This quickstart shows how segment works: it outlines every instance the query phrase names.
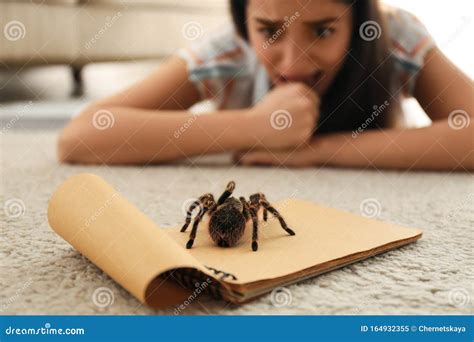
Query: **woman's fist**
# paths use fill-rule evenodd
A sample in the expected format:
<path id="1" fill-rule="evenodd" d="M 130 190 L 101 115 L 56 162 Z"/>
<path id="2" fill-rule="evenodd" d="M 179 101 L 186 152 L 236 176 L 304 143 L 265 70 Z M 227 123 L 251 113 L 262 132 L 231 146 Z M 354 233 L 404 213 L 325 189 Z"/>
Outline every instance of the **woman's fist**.
<path id="1" fill-rule="evenodd" d="M 310 139 L 315 128 L 319 115 L 319 98 L 310 88 L 301 83 L 293 83 L 280 86 L 273 89 L 250 111 L 254 118 L 259 140 L 258 146 L 270 149 L 280 149 L 298 145 Z"/>

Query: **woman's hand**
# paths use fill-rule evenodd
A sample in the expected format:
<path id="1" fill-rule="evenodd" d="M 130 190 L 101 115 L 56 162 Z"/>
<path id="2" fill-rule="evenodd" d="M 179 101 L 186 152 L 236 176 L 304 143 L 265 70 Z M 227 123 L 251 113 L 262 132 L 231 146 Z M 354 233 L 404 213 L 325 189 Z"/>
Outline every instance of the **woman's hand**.
<path id="1" fill-rule="evenodd" d="M 260 148 L 273 149 L 281 149 L 295 147 L 300 145 L 310 139 L 315 128 L 319 115 L 319 98 L 310 88 L 301 83 L 292 83 L 279 86 L 269 92 L 260 103 L 250 110 L 250 115 L 252 116 L 255 123 L 254 127 L 257 140 L 256 146 Z"/>
<path id="2" fill-rule="evenodd" d="M 306 167 L 315 166 L 319 164 L 317 156 L 318 156 L 318 152 L 309 144 L 305 143 L 301 146 L 296 148 L 283 150 L 257 150 L 245 152 L 239 152 L 234 154 L 234 162 L 243 165 L 252 165 L 275 166 L 300 167 Z"/>

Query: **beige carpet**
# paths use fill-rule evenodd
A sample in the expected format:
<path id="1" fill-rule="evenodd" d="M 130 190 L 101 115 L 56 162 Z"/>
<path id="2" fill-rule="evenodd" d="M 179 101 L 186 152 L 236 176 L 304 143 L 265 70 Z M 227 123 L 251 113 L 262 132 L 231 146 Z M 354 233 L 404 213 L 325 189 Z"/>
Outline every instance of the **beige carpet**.
<path id="1" fill-rule="evenodd" d="M 181 208 L 184 200 L 209 191 L 220 193 L 228 180 L 233 179 L 237 182 L 236 194 L 247 195 L 256 191 L 263 191 L 271 201 L 280 200 L 292 195 L 359 214 L 363 203 L 373 204 L 362 210 L 377 214 L 379 219 L 424 229 L 424 236 L 419 242 L 303 282 L 239 307 L 201 297 L 188 304 L 180 314 L 468 314 L 473 312 L 473 209 L 474 185 L 472 175 L 458 173 L 406 172 L 367 170 L 320 169 L 314 168 L 299 170 L 289 169 L 232 167 L 221 157 L 196 160 L 194 165 L 172 165 L 156 167 L 91 167 L 58 165 L 55 159 L 55 133 L 48 131 L 1 131 L 2 177 L 0 256 L 0 314 L 175 314 L 174 309 L 154 310 L 144 306 L 49 229 L 46 216 L 47 203 L 51 193 L 68 176 L 81 172 L 94 172 L 116 187 L 133 203 L 162 227 L 180 225 L 183 219 Z M 281 295 L 287 296 L 282 304 L 277 297 Z"/>

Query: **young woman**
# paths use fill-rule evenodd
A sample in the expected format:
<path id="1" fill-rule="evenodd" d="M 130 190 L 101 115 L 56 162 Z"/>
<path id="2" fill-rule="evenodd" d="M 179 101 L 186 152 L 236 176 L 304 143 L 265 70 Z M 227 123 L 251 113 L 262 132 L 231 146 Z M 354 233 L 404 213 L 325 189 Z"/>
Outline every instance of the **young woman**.
<path id="1" fill-rule="evenodd" d="M 318 0 L 292 1 L 262 0 L 230 0 L 234 26 L 180 50 L 146 79 L 117 94 L 91 104 L 66 126 L 59 138 L 59 158 L 62 162 L 81 163 L 136 164 L 157 163 L 203 154 L 233 151 L 239 163 L 294 166 L 324 166 L 452 170 L 474 170 L 473 137 L 473 82 L 444 56 L 422 24 L 412 15 L 399 9 L 379 6 L 378 1 L 362 0 Z M 403 114 L 399 103 L 405 97 L 415 97 L 433 122 L 429 127 L 410 129 L 399 125 Z M 200 115 L 187 111 L 192 106 L 203 99 L 212 99 L 218 104 L 215 111 Z"/>

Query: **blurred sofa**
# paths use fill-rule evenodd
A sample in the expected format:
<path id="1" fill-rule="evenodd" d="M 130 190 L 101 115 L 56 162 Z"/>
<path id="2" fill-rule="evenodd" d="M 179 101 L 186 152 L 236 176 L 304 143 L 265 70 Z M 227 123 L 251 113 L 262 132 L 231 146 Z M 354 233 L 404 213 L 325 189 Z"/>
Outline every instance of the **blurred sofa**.
<path id="1" fill-rule="evenodd" d="M 127 61 L 145 59 L 161 59 L 173 53 L 177 47 L 185 45 L 205 32 L 216 27 L 229 20 L 227 0 L 46 0 L 0 0 L 0 27 L 3 31 L 0 37 L 0 68 L 13 68 L 45 64 L 71 64 L 74 77 L 80 83 L 81 68 L 88 63 L 111 61 Z"/>

